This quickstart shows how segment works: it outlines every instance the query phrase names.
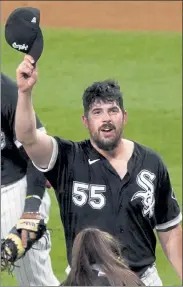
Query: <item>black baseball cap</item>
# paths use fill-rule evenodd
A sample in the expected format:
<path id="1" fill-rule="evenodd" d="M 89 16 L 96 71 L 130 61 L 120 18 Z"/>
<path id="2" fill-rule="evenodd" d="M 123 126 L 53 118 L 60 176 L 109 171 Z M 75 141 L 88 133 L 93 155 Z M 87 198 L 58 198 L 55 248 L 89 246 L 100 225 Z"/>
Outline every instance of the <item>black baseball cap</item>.
<path id="1" fill-rule="evenodd" d="M 9 16 L 6 22 L 5 27 L 5 38 L 8 44 L 13 48 L 23 53 L 31 55 L 36 63 L 42 54 L 44 43 L 42 32 L 40 28 L 40 10 L 36 8 L 28 7 L 21 7 L 23 8 L 18 8 L 13 11 Z"/>

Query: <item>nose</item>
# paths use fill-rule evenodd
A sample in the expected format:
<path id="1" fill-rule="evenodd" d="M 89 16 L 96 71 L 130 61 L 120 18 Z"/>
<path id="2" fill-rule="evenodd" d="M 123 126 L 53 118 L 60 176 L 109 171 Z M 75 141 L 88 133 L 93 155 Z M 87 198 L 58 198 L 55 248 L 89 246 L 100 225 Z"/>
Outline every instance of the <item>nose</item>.
<path id="1" fill-rule="evenodd" d="M 103 115 L 102 121 L 105 122 L 110 122 L 111 120 L 111 118 L 108 112 L 104 112 Z"/>

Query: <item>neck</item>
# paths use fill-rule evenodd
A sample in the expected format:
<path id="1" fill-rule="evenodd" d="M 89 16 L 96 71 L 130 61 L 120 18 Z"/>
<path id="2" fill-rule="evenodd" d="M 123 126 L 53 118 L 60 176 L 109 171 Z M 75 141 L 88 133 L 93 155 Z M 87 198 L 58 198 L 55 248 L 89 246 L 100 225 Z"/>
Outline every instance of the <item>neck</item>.
<path id="1" fill-rule="evenodd" d="M 119 155 L 123 154 L 124 148 L 124 143 L 125 139 L 122 139 L 122 137 L 118 144 L 113 150 L 107 151 L 103 150 L 99 148 L 98 147 L 92 139 L 90 139 L 90 141 L 93 147 L 101 154 L 105 157 L 108 158 L 117 158 Z"/>

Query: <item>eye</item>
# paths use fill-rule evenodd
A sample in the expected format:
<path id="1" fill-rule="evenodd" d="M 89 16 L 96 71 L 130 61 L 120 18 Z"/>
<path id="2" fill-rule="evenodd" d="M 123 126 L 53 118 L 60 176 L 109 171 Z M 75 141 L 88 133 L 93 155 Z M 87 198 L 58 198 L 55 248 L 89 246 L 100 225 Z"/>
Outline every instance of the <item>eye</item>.
<path id="1" fill-rule="evenodd" d="M 95 110 L 94 109 L 93 114 L 97 115 L 101 114 L 101 111 L 99 110 Z"/>
<path id="2" fill-rule="evenodd" d="M 110 112 L 113 113 L 118 113 L 119 111 L 119 109 L 117 108 L 112 108 Z"/>

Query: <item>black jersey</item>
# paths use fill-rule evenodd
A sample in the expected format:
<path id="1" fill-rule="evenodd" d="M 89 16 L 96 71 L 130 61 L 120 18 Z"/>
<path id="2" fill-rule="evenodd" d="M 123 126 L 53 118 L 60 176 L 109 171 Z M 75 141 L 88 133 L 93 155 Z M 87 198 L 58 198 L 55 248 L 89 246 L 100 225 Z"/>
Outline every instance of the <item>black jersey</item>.
<path id="1" fill-rule="evenodd" d="M 18 91 L 16 83 L 7 76 L 1 73 L 1 185 L 7 185 L 12 183 L 22 178 L 26 173 L 27 166 L 27 162 L 21 155 L 19 151 L 21 144 L 16 138 L 14 127 L 14 123 L 15 113 L 18 95 Z M 37 117 L 37 128 L 44 129 L 44 128 L 40 122 Z"/>
<path id="2" fill-rule="evenodd" d="M 45 171 L 45 175 L 55 189 L 65 233 L 68 261 L 71 264 L 71 252 L 74 239 L 77 233 L 87 227 L 95 227 L 110 233 L 118 238 L 122 245 L 122 254 L 133 271 L 137 272 L 140 275 L 150 266 L 155 262 L 155 255 L 156 239 L 153 229 L 164 230 L 173 227 L 181 221 L 181 215 L 179 206 L 172 189 L 168 172 L 166 167 L 160 157 L 150 149 L 134 142 L 134 151 L 128 163 L 128 172 L 122 180 L 118 174 L 110 164 L 108 160 L 95 150 L 92 146 L 89 140 L 77 143 L 60 139 L 55 137 L 58 144 L 58 156 L 53 168 L 49 171 Z"/>

